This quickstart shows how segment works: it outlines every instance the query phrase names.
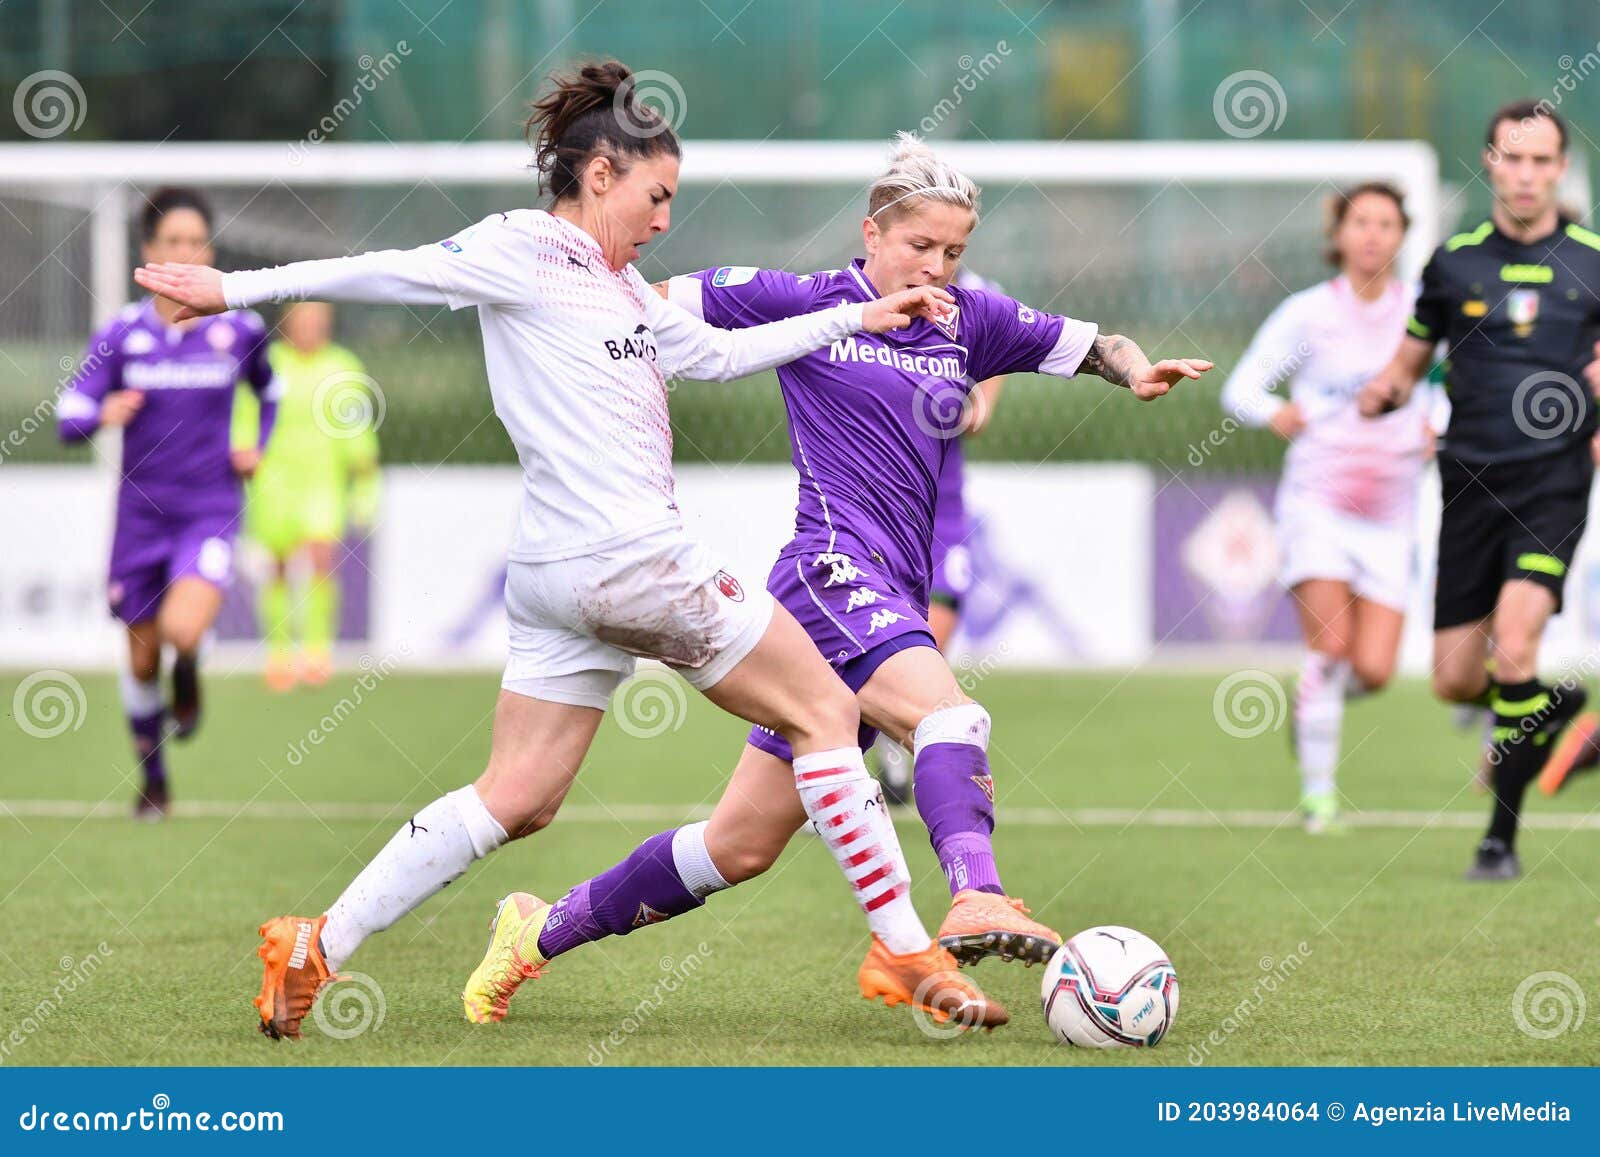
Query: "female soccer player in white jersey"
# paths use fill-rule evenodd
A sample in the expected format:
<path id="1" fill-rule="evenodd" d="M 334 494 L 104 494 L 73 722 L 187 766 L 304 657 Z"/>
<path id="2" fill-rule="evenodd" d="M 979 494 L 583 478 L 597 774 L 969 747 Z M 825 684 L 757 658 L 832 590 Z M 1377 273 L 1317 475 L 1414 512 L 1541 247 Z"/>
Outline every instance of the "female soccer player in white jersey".
<path id="1" fill-rule="evenodd" d="M 1223 389 L 1223 407 L 1244 423 L 1269 427 L 1290 443 L 1275 504 L 1284 563 L 1281 579 L 1294 595 L 1307 649 L 1294 696 L 1294 743 L 1302 779 L 1302 806 L 1308 833 L 1339 830 L 1336 778 L 1345 700 L 1382 688 L 1393 674 L 1415 554 L 1415 516 L 1420 480 L 1431 445 L 1432 391 L 1415 391 L 1407 405 L 1377 420 L 1361 418 L 1355 392 L 1387 363 L 1404 335 L 1415 292 L 1396 277 L 1393 267 L 1408 225 L 1401 194 L 1389 184 L 1367 182 L 1339 194 L 1333 200 L 1328 259 L 1339 271 L 1335 277 L 1289 297 L 1266 319 Z M 1291 383 L 1287 400 L 1270 392 L 1284 382 Z"/>
<path id="2" fill-rule="evenodd" d="M 1151 399 L 1211 368 L 1204 360 L 1148 361 L 1129 338 L 1100 334 L 1096 325 L 1038 311 L 1001 294 L 951 287 L 955 309 L 886 338 L 844 338 L 779 368 L 800 492 L 794 537 L 768 575 L 768 589 L 797 619 L 857 697 L 865 723 L 914 748 L 915 799 L 952 892 L 952 906 L 939 931 L 940 942 L 965 962 L 988 956 L 1044 961 L 1060 944 L 1060 935 L 1034 920 L 1001 886 L 992 845 L 994 790 L 987 757 L 990 716 L 965 694 L 934 643 L 926 621 L 938 469 L 963 424 L 962 401 L 973 382 L 1022 370 L 1070 377 L 1082 368 Z M 802 759 L 783 737 L 757 726 L 704 834 L 710 856 L 705 876 L 689 878 L 666 853 L 690 827 L 657 834 L 611 870 L 571 890 L 551 906 L 523 892 L 503 900 L 489 950 L 463 992 L 469 1019 L 499 1019 L 514 988 L 549 960 L 579 945 L 689 911 L 707 894 L 765 872 L 808 816 L 830 850 L 864 866 L 857 886 L 870 895 L 886 869 L 875 865 L 862 824 L 866 813 L 829 789 L 813 807 Z M 738 328 L 951 281 L 977 220 L 979 192 L 975 184 L 909 135 L 901 137 L 888 170 L 871 188 L 862 237 L 866 255 L 844 268 L 807 275 L 729 266 L 670 280 L 669 299 L 716 325 Z M 921 1005 L 927 994 L 903 989 L 883 965 L 884 945 L 875 939 L 857 976 L 863 996 Z M 512 948 L 497 928 L 509 908 L 534 913 L 534 933 Z"/>
<path id="3" fill-rule="evenodd" d="M 306 297 L 477 306 L 491 393 L 525 470 L 524 498 L 505 590 L 512 639 L 487 770 L 476 781 L 431 803 L 408 822 L 322 916 L 274 918 L 262 926 L 265 977 L 257 1004 L 264 1033 L 294 1037 L 320 989 L 369 934 L 386 928 L 511 837 L 534 833 L 553 819 L 598 728 L 612 692 L 642 655 L 663 659 L 720 707 L 789 738 L 805 805 L 818 818 L 843 802 L 861 816 L 868 858 L 839 856 L 875 936 L 890 948 L 885 964 L 903 987 L 937 992 L 940 1011 L 988 1025 L 1004 1021 L 928 935 L 911 905 L 908 868 L 858 748 L 856 703 L 791 615 L 760 587 L 743 584 L 685 532 L 675 501 L 665 375 L 730 379 L 775 366 L 835 340 L 901 327 L 952 300 L 939 288 L 922 286 L 875 301 L 819 311 L 736 334 L 712 327 L 659 297 L 631 265 L 641 247 L 667 228 L 681 150 L 670 127 L 637 99 L 630 72 L 615 61 L 559 78 L 530 118 L 540 174 L 553 197 L 552 209 L 502 212 L 438 244 L 224 275 L 194 267 L 148 266 L 139 281 L 201 313 L 256 301 Z M 685 829 L 665 853 L 689 881 L 715 879 L 701 826 Z"/>

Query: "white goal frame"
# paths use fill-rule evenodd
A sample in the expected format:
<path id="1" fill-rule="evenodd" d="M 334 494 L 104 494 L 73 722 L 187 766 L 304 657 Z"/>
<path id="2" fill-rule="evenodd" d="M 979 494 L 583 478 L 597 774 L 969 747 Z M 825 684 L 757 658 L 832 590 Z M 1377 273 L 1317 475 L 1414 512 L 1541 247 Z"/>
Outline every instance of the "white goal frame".
<path id="1" fill-rule="evenodd" d="M 131 185 L 165 184 L 328 186 L 459 184 L 532 187 L 530 149 L 517 143 L 151 143 L 107 144 L 50 143 L 0 145 L 0 188 L 39 192 L 63 203 L 80 204 L 89 214 L 90 288 L 96 303 L 96 322 L 104 320 L 126 301 L 131 263 L 128 222 L 132 207 Z M 940 154 L 979 183 L 1027 180 L 1049 185 L 1183 184 L 1187 185 L 1349 183 L 1375 179 L 1392 181 L 1404 192 L 1413 222 L 1399 260 L 1403 277 L 1416 278 L 1442 233 L 1443 202 L 1437 154 L 1424 142 L 1231 141 L 1125 141 L 1081 142 L 1021 141 L 939 143 Z M 693 185 L 729 183 L 798 186 L 868 183 L 881 172 L 888 151 L 882 141 L 695 141 L 687 146 L 680 180 Z"/>

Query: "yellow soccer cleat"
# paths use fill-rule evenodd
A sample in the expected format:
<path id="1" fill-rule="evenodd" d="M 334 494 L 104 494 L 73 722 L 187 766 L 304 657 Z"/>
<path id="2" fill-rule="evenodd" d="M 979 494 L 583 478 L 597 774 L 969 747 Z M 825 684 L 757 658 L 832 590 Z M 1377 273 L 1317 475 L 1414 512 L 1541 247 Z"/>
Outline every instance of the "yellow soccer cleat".
<path id="1" fill-rule="evenodd" d="M 882 941 L 874 934 L 870 949 L 858 972 L 858 985 L 863 997 L 869 1000 L 881 997 L 888 1006 L 909 1005 L 929 1015 L 936 1024 L 953 1023 L 959 1027 L 992 1029 L 1008 1023 L 1009 1014 L 1000 1003 L 989 998 L 969 979 L 959 971 L 953 957 L 935 943 L 922 951 L 898 955 L 890 953 Z"/>
<path id="2" fill-rule="evenodd" d="M 491 936 L 485 956 L 469 978 L 462 994 L 464 1013 L 469 1022 L 480 1024 L 499 1022 L 507 1015 L 509 1000 L 523 981 L 541 976 L 541 969 L 549 962 L 538 953 L 538 938 L 551 911 L 551 905 L 526 892 L 515 892 L 501 900 L 490 923 Z"/>
<path id="3" fill-rule="evenodd" d="M 963 965 L 974 964 L 987 957 L 998 957 L 1003 960 L 1021 959 L 1028 965 L 1047 962 L 1063 942 L 1059 933 L 1030 918 L 1021 900 L 999 894 L 968 889 L 958 892 L 936 936 L 938 944 L 950 952 Z"/>

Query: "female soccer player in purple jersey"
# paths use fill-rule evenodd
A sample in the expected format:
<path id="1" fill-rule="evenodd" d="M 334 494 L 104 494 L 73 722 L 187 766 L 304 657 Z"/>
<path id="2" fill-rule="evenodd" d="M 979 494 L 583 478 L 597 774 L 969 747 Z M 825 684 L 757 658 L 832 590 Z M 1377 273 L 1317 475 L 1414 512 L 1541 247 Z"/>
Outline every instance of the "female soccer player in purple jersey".
<path id="1" fill-rule="evenodd" d="M 876 972 L 908 994 L 919 990 L 935 1015 L 991 1026 L 1006 1020 L 926 932 L 911 903 L 909 874 L 891 822 L 871 804 L 877 793 L 858 746 L 859 709 L 791 614 L 763 589 L 749 590 L 685 530 L 675 499 L 666 376 L 732 379 L 775 366 L 832 342 L 904 326 L 952 298 L 929 284 L 731 334 L 658 297 L 633 266 L 641 247 L 668 228 L 681 148 L 670 126 L 638 99 L 631 72 L 614 60 L 557 79 L 528 122 L 542 184 L 554 196 L 551 209 L 500 212 L 437 244 L 223 275 L 191 266 L 147 266 L 137 279 L 200 313 L 262 300 L 309 297 L 476 306 L 491 394 L 525 471 L 522 506 L 505 582 L 510 644 L 487 768 L 478 779 L 430 803 L 401 828 L 321 917 L 281 916 L 261 925 L 264 978 L 256 1003 L 264 1033 L 295 1037 L 318 992 L 368 936 L 386 928 L 512 838 L 529 835 L 553 820 L 596 733 L 612 692 L 643 655 L 665 660 L 719 707 L 784 735 L 796 751 L 789 789 L 820 822 L 843 806 L 860 818 L 836 854 L 877 943 Z M 549 912 L 501 904 L 493 952 L 520 975 Z M 717 877 L 699 825 L 652 847 L 690 887 L 711 890 Z M 471 1020 L 498 1020 L 506 1010 L 493 991 L 466 1002 Z M 649 909 L 637 905 L 627 918 L 650 919 Z"/>
<path id="2" fill-rule="evenodd" d="M 179 304 L 157 297 L 129 306 L 94 335 L 71 387 L 61 395 L 57 408 L 60 436 L 67 441 L 83 441 L 105 426 L 124 430 L 108 590 L 111 612 L 127 626 L 129 665 L 122 678 L 122 695 L 143 776 L 134 814 L 154 820 L 166 815 L 170 799 L 162 746 L 168 724 L 159 682 L 162 645 L 174 648 L 172 733 L 184 739 L 198 727 L 200 709 L 197 658 L 201 640 L 217 616 L 232 569 L 233 543 L 241 511 L 241 478 L 253 473 L 271 429 L 278 389 L 267 358 L 268 330 L 260 317 L 247 309 L 194 320 L 178 320 Z M 207 266 L 212 262 L 210 207 L 191 190 L 167 188 L 150 195 L 142 214 L 142 257 L 146 262 L 177 261 Z M 262 415 L 257 447 L 230 450 L 230 427 L 235 385 L 245 379 L 260 397 Z"/>
<path id="3" fill-rule="evenodd" d="M 857 697 L 868 738 L 875 727 L 914 749 L 917 804 L 955 897 L 938 939 L 968 963 L 989 955 L 1044 961 L 1061 940 L 1004 893 L 993 856 L 994 797 L 988 762 L 989 715 L 965 694 L 934 645 L 926 619 L 936 479 L 951 438 L 959 434 L 965 395 L 973 381 L 1022 370 L 1067 376 L 1086 369 L 1149 400 L 1211 368 L 1208 361 L 1181 359 L 1150 363 L 1129 338 L 1099 334 L 1096 326 L 1036 310 L 1000 294 L 951 288 L 956 307 L 890 338 L 847 337 L 778 368 L 800 482 L 795 536 L 770 572 L 768 590 L 791 611 Z M 668 851 L 690 827 L 654 835 L 618 866 L 579 885 L 549 907 L 527 969 L 510 970 L 492 948 L 468 983 L 468 1000 L 490 989 L 503 1001 L 533 970 L 580 944 L 666 919 L 701 905 L 706 895 L 765 872 L 808 816 L 794 787 L 808 782 L 781 736 L 757 727 L 704 832 L 709 859 L 692 881 L 678 871 Z M 727 266 L 669 282 L 668 298 L 718 326 L 745 327 L 839 303 L 870 301 L 907 287 L 949 284 L 977 220 L 978 188 L 913 137 L 902 135 L 888 171 L 872 187 L 862 233 L 866 256 L 843 269 L 803 275 Z M 846 847 L 864 816 L 882 812 L 882 797 L 861 805 L 826 796 L 808 815 L 830 850 Z M 895 1002 L 917 998 L 880 982 L 872 946 L 858 979 L 863 996 Z M 518 892 L 501 903 L 544 910 L 543 902 Z"/>

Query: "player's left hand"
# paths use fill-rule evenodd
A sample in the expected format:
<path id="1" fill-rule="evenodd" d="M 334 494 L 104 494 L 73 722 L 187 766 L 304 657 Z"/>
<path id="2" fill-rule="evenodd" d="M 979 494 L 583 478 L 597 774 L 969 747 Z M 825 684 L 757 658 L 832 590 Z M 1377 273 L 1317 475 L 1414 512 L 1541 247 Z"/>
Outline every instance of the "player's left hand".
<path id="1" fill-rule="evenodd" d="M 173 316 L 176 321 L 224 312 L 228 308 L 221 287 L 222 273 L 213 267 L 178 263 L 156 263 L 142 266 L 134 271 L 134 280 L 142 287 L 183 307 Z"/>
<path id="2" fill-rule="evenodd" d="M 263 455 L 259 448 L 251 447 L 233 449 L 230 453 L 230 458 L 233 470 L 242 478 L 249 479 L 253 477 L 260 464 Z"/>
<path id="3" fill-rule="evenodd" d="M 863 329 L 868 332 L 880 333 L 909 326 L 916 317 L 926 317 L 932 320 L 941 320 L 950 315 L 954 307 L 954 298 L 948 291 L 940 287 L 928 285 L 901 290 L 876 299 L 866 304 L 863 315 Z"/>
<path id="4" fill-rule="evenodd" d="M 1174 385 L 1185 379 L 1198 380 L 1204 372 L 1213 368 L 1213 363 L 1207 360 L 1192 358 L 1177 358 L 1158 361 L 1132 377 L 1129 384 L 1135 396 L 1142 400 L 1150 400 L 1165 395 Z"/>

